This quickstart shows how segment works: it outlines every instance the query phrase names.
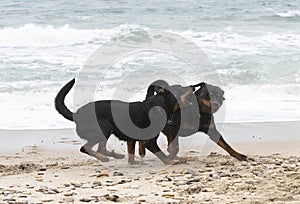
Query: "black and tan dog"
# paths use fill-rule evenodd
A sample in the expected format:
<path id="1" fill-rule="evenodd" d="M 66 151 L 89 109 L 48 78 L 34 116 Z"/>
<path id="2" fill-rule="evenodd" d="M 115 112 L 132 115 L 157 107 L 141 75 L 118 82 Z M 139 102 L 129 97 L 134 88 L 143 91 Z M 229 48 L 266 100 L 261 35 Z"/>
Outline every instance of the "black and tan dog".
<path id="1" fill-rule="evenodd" d="M 200 88 L 194 92 L 195 97 L 197 102 L 192 101 L 190 105 L 183 109 L 181 107 L 174 111 L 172 116 L 170 116 L 170 121 L 167 123 L 162 132 L 167 136 L 169 157 L 172 161 L 175 158 L 179 150 L 178 136 L 188 136 L 195 133 L 200 131 L 206 133 L 211 139 L 232 156 L 237 159 L 241 161 L 248 159 L 245 155 L 239 153 L 232 148 L 224 139 L 217 129 L 214 120 L 213 114 L 218 111 L 222 104 L 225 99 L 224 96 L 224 91 L 219 87 L 204 83 L 200 83 L 191 87 L 195 88 L 200 86 Z M 156 87 L 156 82 L 150 85 L 148 89 L 146 98 L 151 98 L 155 93 Z M 144 150 L 143 149 L 143 144 L 144 143 L 140 142 L 140 151 Z M 164 82 L 165 86 L 168 86 L 167 82 Z M 184 100 L 188 100 L 187 96 Z M 198 123 L 194 124 L 196 120 Z"/>
<path id="2" fill-rule="evenodd" d="M 166 164 L 172 163 L 172 160 L 163 153 L 157 144 L 157 140 L 159 133 L 163 130 L 165 123 L 179 107 L 178 103 L 176 98 L 180 98 L 182 105 L 187 96 L 194 91 L 189 87 L 184 88 L 172 87 L 168 87 L 168 90 L 163 87 L 155 86 L 156 95 L 149 97 L 142 102 L 135 102 L 129 103 L 120 101 L 112 100 L 99 101 L 91 102 L 81 107 L 74 113 L 67 108 L 64 102 L 66 96 L 75 83 L 75 78 L 69 82 L 60 90 L 55 99 L 55 106 L 58 112 L 67 119 L 75 122 L 77 134 L 83 139 L 87 140 L 87 143 L 81 147 L 80 151 L 96 158 L 104 162 L 109 160 L 107 156 L 118 158 L 123 158 L 123 155 L 106 150 L 106 141 L 112 133 L 121 140 L 127 141 L 129 157 L 129 162 L 134 163 L 134 150 L 136 141 L 145 141 L 140 149 L 140 155 L 144 153 L 144 148 L 146 148 L 156 155 L 160 160 Z M 99 144 L 97 151 L 93 151 L 93 147 L 97 144 Z M 176 95 L 174 98 L 174 93 L 178 93 L 182 95 Z"/>

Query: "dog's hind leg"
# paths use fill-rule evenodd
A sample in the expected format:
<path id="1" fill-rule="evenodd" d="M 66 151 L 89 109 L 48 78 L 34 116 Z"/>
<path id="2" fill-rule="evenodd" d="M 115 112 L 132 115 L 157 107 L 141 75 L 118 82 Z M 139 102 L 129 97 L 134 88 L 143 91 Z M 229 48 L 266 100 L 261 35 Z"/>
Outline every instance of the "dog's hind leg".
<path id="1" fill-rule="evenodd" d="M 108 151 L 106 148 L 106 144 L 108 139 L 112 133 L 113 131 L 113 127 L 111 123 L 105 119 L 103 118 L 99 118 L 98 120 L 98 124 L 101 130 L 100 132 L 98 129 L 98 134 L 99 134 L 98 138 L 100 138 L 98 147 L 97 152 L 107 156 L 113 157 L 117 159 L 123 159 L 124 157 L 124 155 L 116 153 L 113 151 Z"/>
<path id="2" fill-rule="evenodd" d="M 100 160 L 103 162 L 108 162 L 109 160 L 106 156 L 100 153 L 93 150 L 93 148 L 97 143 L 98 142 L 91 141 L 87 141 L 87 143 L 81 147 L 80 151 L 83 153 L 87 154 Z"/>
<path id="3" fill-rule="evenodd" d="M 104 155 L 118 159 L 123 159 L 125 156 L 122 154 L 117 153 L 113 151 L 108 151 L 106 148 L 106 146 L 107 140 L 103 140 L 99 142 L 98 148 L 97 152 L 104 154 Z"/>

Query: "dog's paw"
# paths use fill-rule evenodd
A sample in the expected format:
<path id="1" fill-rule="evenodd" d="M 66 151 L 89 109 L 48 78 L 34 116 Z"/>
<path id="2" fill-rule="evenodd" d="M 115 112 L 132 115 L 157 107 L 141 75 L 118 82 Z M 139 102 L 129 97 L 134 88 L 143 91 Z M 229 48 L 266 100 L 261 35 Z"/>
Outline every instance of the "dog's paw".
<path id="1" fill-rule="evenodd" d="M 141 158 L 144 158 L 145 156 L 145 154 L 140 154 L 142 153 L 139 154 Z"/>
<path id="2" fill-rule="evenodd" d="M 137 161 L 133 160 L 135 161 L 128 161 L 128 164 L 131 165 L 139 165 L 140 163 L 141 162 Z"/>
<path id="3" fill-rule="evenodd" d="M 125 155 L 113 152 L 112 153 L 112 157 L 116 158 L 117 159 L 122 159 L 126 156 Z"/>
<path id="4" fill-rule="evenodd" d="M 251 162 L 255 161 L 255 159 L 251 157 L 247 157 L 246 161 Z"/>
<path id="5" fill-rule="evenodd" d="M 174 160 L 179 160 L 179 161 L 183 159 L 184 159 L 184 158 L 177 156 L 176 157 L 175 155 Z"/>
<path id="6" fill-rule="evenodd" d="M 187 159 L 185 158 L 179 158 L 178 160 L 174 162 L 174 165 L 182 164 L 186 164 L 187 163 Z"/>
<path id="7" fill-rule="evenodd" d="M 179 160 L 183 158 L 177 156 L 173 154 L 169 154 L 167 157 L 168 159 L 173 161 L 174 160 Z"/>
<path id="8" fill-rule="evenodd" d="M 132 161 L 130 162 L 128 161 L 129 166 L 130 165 L 149 165 L 147 163 L 141 160 L 142 161 Z"/>
<path id="9" fill-rule="evenodd" d="M 247 161 L 247 159 L 248 157 L 242 154 L 238 154 L 236 158 L 240 161 Z"/>
<path id="10" fill-rule="evenodd" d="M 174 165 L 175 163 L 173 160 L 169 159 L 165 159 L 163 162 L 164 164 L 169 165 Z"/>
<path id="11" fill-rule="evenodd" d="M 109 162 L 109 158 L 105 156 L 100 156 L 102 157 L 98 157 L 96 158 L 103 162 Z"/>

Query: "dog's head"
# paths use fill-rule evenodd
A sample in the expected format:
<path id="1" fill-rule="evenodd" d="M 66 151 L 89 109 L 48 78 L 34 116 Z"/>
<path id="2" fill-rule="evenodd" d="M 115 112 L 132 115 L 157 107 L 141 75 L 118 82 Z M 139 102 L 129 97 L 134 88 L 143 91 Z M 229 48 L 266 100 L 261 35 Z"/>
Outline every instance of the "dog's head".
<path id="1" fill-rule="evenodd" d="M 196 87 L 200 86 L 200 88 L 194 92 L 195 95 L 197 99 L 199 106 L 201 112 L 212 114 L 218 111 L 222 104 L 225 99 L 224 96 L 224 91 L 220 88 L 217 86 L 211 85 L 203 82 L 193 86 Z"/>
<path id="2" fill-rule="evenodd" d="M 179 85 L 173 85 L 171 86 L 166 82 L 162 80 L 157 80 L 150 85 L 148 89 L 146 98 L 153 96 L 155 92 L 160 95 L 164 95 L 166 105 L 174 112 L 180 108 L 188 108 L 198 103 L 198 106 L 201 112 L 207 113 L 209 114 L 213 114 L 219 110 L 222 105 L 224 100 L 225 100 L 224 95 L 224 91 L 220 87 L 212 85 L 202 82 L 198 84 L 184 87 Z M 195 87 L 200 87 L 199 89 L 195 91 Z M 197 100 L 195 102 L 195 95 Z"/>
<path id="3" fill-rule="evenodd" d="M 175 85 L 169 86 L 170 85 L 166 82 L 162 80 L 158 80 L 154 82 L 148 87 L 146 98 L 147 99 L 154 95 L 155 91 L 158 95 L 163 95 L 165 102 L 166 106 L 173 112 L 174 112 L 180 108 L 184 108 L 189 106 L 191 103 L 193 96 L 193 91 L 195 90 L 193 86 L 189 86 L 185 87 L 179 85 Z"/>

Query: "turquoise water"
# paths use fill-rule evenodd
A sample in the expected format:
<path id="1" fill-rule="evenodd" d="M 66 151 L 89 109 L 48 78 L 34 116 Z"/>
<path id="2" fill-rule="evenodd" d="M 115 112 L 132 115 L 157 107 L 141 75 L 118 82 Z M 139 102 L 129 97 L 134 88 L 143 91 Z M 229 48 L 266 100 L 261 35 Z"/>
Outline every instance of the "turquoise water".
<path id="1" fill-rule="evenodd" d="M 233 26 L 247 29 L 264 30 L 269 30 L 296 29 L 299 18 L 299 12 L 300 2 L 291 0 L 287 1 L 274 0 L 270 1 L 254 0 L 250 0 L 246 2 L 241 0 L 233 1 L 195 1 L 191 0 L 187 1 L 161 1 L 156 0 L 150 1 L 143 0 L 139 1 L 106 1 L 99 1 L 95 0 L 87 1 L 77 1 L 73 0 L 36 1 L 32 0 L 20 1 L 13 1 L 3 0 L 1 3 L 1 17 L 0 23 L 1 27 L 7 27 L 9 26 L 18 27 L 28 23 L 32 23 L 42 25 L 50 25 L 61 26 L 68 24 L 75 28 L 82 29 L 109 28 L 116 27 L 122 24 L 135 24 L 162 29 L 178 29 L 182 30 L 195 29 L 199 31 L 218 30 L 222 30 L 224 26 Z"/>
<path id="2" fill-rule="evenodd" d="M 246 1 L 131 1 L 65 1 L 61 0 L 51 1 L 30 0 L 22 1 L 14 1 L 2 0 L 0 4 L 0 104 L 0 128 L 47 128 L 70 127 L 70 123 L 65 122 L 53 109 L 53 99 L 59 87 L 71 78 L 76 76 L 90 55 L 107 41 L 121 35 L 133 35 L 146 39 L 149 29 L 163 30 L 180 35 L 196 43 L 203 51 L 215 67 L 222 86 L 227 95 L 226 110 L 228 114 L 225 122 L 289 120 L 300 120 L 300 1 L 284 1 L 276 0 L 268 1 L 254 0 Z M 164 60 L 164 56 L 150 55 L 144 58 L 134 59 L 132 63 L 123 63 L 123 66 L 117 66 L 111 77 L 102 79 L 107 86 L 114 87 L 120 77 L 129 72 L 134 67 L 148 66 L 159 71 L 165 66 L 170 66 Z M 103 94 L 108 98 L 111 90 L 103 88 Z M 144 94 L 141 90 L 137 95 L 141 99 Z M 179 72 L 184 72 L 185 68 L 178 66 Z M 128 91 L 134 91 L 134 85 L 128 87 Z M 168 76 L 160 75 L 159 78 L 168 78 Z M 146 85 L 138 85 L 145 89 Z M 254 102 L 259 105 L 253 107 Z M 208 80 L 214 82 L 212 78 Z"/>

